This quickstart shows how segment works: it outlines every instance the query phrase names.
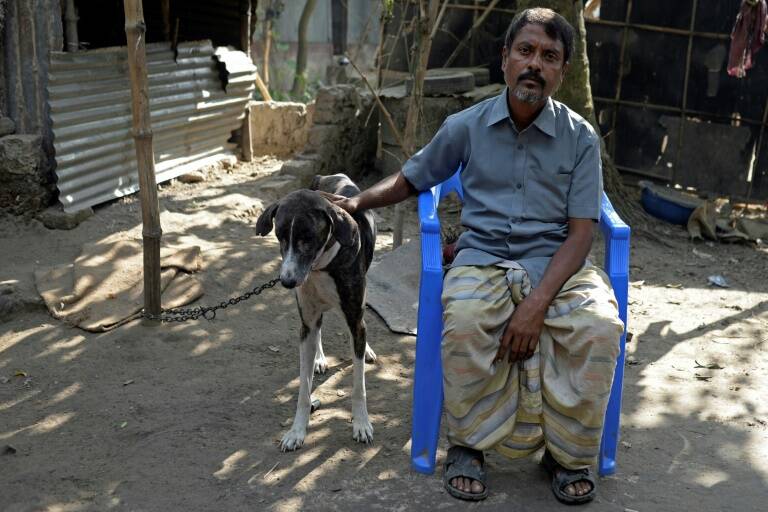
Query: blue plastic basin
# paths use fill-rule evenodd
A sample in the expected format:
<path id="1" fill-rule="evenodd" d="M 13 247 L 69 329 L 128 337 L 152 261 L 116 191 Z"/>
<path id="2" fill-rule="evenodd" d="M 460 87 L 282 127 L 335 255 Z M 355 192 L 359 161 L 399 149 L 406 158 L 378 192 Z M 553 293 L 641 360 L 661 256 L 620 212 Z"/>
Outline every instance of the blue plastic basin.
<path id="1" fill-rule="evenodd" d="M 686 225 L 691 214 L 698 205 L 696 199 L 685 197 L 675 197 L 676 191 L 665 189 L 661 190 L 648 183 L 643 188 L 641 196 L 641 203 L 646 212 L 653 216 L 673 224 L 682 225 Z"/>

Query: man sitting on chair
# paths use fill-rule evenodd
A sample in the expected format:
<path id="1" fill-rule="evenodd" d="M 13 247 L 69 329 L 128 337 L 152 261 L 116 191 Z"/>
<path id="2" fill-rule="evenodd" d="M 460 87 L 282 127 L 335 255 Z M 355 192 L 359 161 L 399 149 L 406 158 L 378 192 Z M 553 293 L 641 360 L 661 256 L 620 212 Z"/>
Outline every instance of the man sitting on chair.
<path id="1" fill-rule="evenodd" d="M 460 180 L 465 194 L 461 221 L 466 230 L 459 238 L 456 257 L 444 278 L 442 354 L 448 449 L 444 480 L 448 493 L 461 499 L 480 500 L 488 495 L 483 451 L 494 450 L 510 458 L 524 457 L 545 446 L 542 461 L 552 473 L 552 489 L 559 501 L 578 504 L 594 499 L 596 487 L 590 468 L 598 456 L 603 423 L 623 330 L 615 299 L 606 275 L 586 259 L 593 240 L 594 225 L 600 214 L 602 183 L 599 137 L 588 122 L 551 96 L 563 80 L 573 49 L 573 28 L 563 17 L 548 9 L 528 9 L 514 17 L 506 35 L 501 65 L 507 87 L 502 94 L 448 117 L 430 143 L 413 156 L 400 171 L 352 198 L 330 198 L 350 212 L 394 204 L 446 180 L 461 166 Z"/>

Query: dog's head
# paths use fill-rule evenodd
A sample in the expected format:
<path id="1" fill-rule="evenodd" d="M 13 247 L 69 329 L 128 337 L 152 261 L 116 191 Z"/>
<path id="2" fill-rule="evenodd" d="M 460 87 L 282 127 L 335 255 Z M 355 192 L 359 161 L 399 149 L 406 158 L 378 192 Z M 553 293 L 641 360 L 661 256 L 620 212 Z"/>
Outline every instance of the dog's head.
<path id="1" fill-rule="evenodd" d="M 347 212 L 329 202 L 316 192 L 307 190 L 298 190 L 287 195 L 280 200 L 268 206 L 259 217 L 256 223 L 256 233 L 264 237 L 274 229 L 279 242 L 283 261 L 280 274 L 281 283 L 287 288 L 293 288 L 304 283 L 317 261 L 337 243 L 344 248 L 357 252 L 360 246 L 360 236 L 357 224 Z"/>

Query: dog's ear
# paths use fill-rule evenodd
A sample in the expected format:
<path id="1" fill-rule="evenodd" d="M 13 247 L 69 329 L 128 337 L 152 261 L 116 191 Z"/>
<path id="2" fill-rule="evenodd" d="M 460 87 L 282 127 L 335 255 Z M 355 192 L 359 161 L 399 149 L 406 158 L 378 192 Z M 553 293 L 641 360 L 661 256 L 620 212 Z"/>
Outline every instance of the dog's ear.
<path id="1" fill-rule="evenodd" d="M 334 236 L 339 243 L 346 247 L 356 247 L 358 250 L 360 246 L 360 238 L 359 229 L 357 223 L 347 211 L 333 204 L 329 203 L 326 210 L 332 226 Z"/>
<path id="2" fill-rule="evenodd" d="M 271 232 L 273 228 L 273 220 L 280 203 L 278 201 L 268 206 L 261 214 L 257 220 L 255 228 L 257 234 L 261 236 L 265 236 Z"/>

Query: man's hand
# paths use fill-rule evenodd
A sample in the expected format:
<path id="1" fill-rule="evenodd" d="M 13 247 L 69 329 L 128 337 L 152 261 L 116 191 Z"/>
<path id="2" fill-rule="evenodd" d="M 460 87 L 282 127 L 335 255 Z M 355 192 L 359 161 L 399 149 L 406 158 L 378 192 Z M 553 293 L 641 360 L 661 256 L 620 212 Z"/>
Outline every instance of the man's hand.
<path id="1" fill-rule="evenodd" d="M 522 301 L 515 309 L 504 332 L 496 359 L 498 361 L 508 358 L 509 363 L 528 359 L 534 354 L 543 326 L 545 316 L 549 303 L 541 300 L 532 294 Z"/>
<path id="2" fill-rule="evenodd" d="M 332 203 L 348 212 L 348 213 L 353 214 L 358 210 L 358 202 L 356 197 L 348 197 L 330 193 L 322 191 L 318 191 L 319 194 Z"/>

